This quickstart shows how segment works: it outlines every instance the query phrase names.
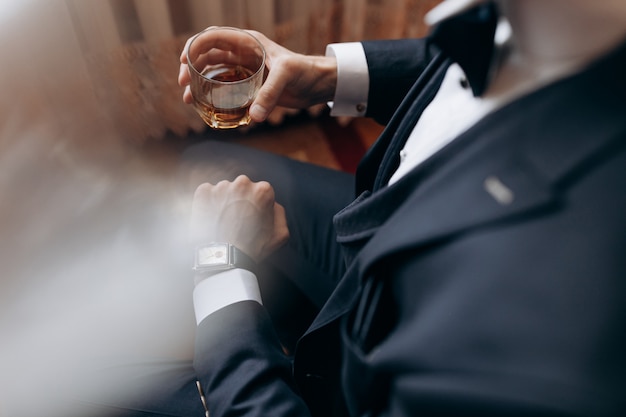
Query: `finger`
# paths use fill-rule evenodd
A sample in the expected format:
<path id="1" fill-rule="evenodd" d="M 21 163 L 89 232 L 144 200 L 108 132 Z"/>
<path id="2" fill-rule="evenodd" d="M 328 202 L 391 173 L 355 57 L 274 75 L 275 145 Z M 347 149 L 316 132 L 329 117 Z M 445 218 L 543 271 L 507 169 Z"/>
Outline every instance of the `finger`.
<path id="1" fill-rule="evenodd" d="M 257 39 L 264 47 L 266 47 L 268 42 L 271 42 L 264 34 L 258 31 L 254 30 L 243 29 Z"/>
<path id="2" fill-rule="evenodd" d="M 226 64 L 235 65 L 242 65 L 251 69 L 256 70 L 258 67 L 259 57 L 252 54 L 234 53 L 230 51 L 218 49 L 212 49 L 199 55 L 189 63 L 186 65 L 193 66 L 198 73 L 203 73 L 203 72 L 207 66 Z"/>
<path id="3" fill-rule="evenodd" d="M 181 86 L 185 86 L 189 84 L 190 82 L 190 78 L 189 69 L 187 64 L 181 64 L 179 68 L 178 80 L 178 84 Z"/>
<path id="4" fill-rule="evenodd" d="M 191 91 L 191 89 L 189 85 L 187 85 L 184 90 L 183 95 L 183 102 L 186 104 L 192 104 L 193 102 L 193 97 Z"/>
<path id="5" fill-rule="evenodd" d="M 200 68 L 210 63 L 218 63 L 223 62 L 217 53 L 227 53 L 230 51 L 237 51 L 242 43 L 236 41 L 233 36 L 228 37 L 229 32 L 218 32 L 221 36 L 218 38 L 218 34 L 208 30 L 208 32 L 202 32 L 188 39 L 183 49 L 179 58 L 182 65 L 188 65 L 191 60 L 196 68 Z M 227 38 L 222 40 L 223 34 L 226 34 Z M 205 61 L 198 61 L 199 57 Z M 212 54 L 216 56 L 211 59 Z M 207 62 L 211 60 L 214 62 Z"/>
<path id="6" fill-rule="evenodd" d="M 271 198 L 273 198 L 273 190 L 268 182 L 255 182 L 245 175 L 242 174 L 238 176 L 230 183 L 232 192 L 252 201 L 257 205 L 267 199 L 267 195 L 268 191 L 272 194 Z"/>
<path id="7" fill-rule="evenodd" d="M 255 201 L 259 208 L 263 210 L 270 210 L 275 203 L 275 193 L 273 188 L 268 181 L 261 181 L 254 184 L 254 197 Z"/>
<path id="8" fill-rule="evenodd" d="M 245 35 L 243 37 L 241 31 L 233 30 L 205 30 L 191 39 L 187 48 L 188 61 L 194 61 L 197 57 L 214 49 L 225 51 L 231 51 L 239 55 L 241 50 L 245 50 L 259 48 L 259 46 L 256 39 Z"/>
<path id="9" fill-rule="evenodd" d="M 212 211 L 212 198 L 213 186 L 208 183 L 203 183 L 196 188 L 192 201 L 191 212 L 189 227 L 189 236 L 191 244 L 198 244 L 208 232 L 212 232 L 212 229 L 210 221 L 211 217 L 206 215 Z"/>
<path id="10" fill-rule="evenodd" d="M 195 35 L 194 36 L 189 38 L 186 42 L 184 47 L 179 58 L 181 64 L 187 64 L 187 51 L 192 40 L 194 39 Z"/>
<path id="11" fill-rule="evenodd" d="M 237 176 L 232 182 L 238 186 L 253 184 L 252 180 L 246 175 L 245 174 L 241 174 Z"/>
<path id="12" fill-rule="evenodd" d="M 213 187 L 213 194 L 219 197 L 224 203 L 231 204 L 237 204 L 242 201 L 244 201 L 257 207 L 260 207 L 260 200 L 256 190 L 256 184 L 251 181 L 246 175 L 240 175 L 232 181 L 222 180 L 216 183 Z"/>
<path id="13" fill-rule="evenodd" d="M 216 187 L 209 183 L 202 183 L 195 190 L 192 202 L 192 210 L 201 210 L 206 208 L 209 206 L 212 199 L 213 193 Z"/>
<path id="14" fill-rule="evenodd" d="M 273 199 L 273 188 L 268 181 L 259 181 L 255 182 L 251 180 L 248 176 L 244 174 L 240 174 L 233 180 L 233 184 L 239 188 L 243 188 L 245 189 L 250 188 L 254 188 L 254 191 L 260 193 L 266 193 L 270 194 Z"/>
<path id="15" fill-rule="evenodd" d="M 235 200 L 244 200 L 253 205 L 259 212 L 271 214 L 275 200 L 275 193 L 273 188 L 269 182 L 265 181 L 253 182 L 250 178 L 245 175 L 240 175 L 230 183 L 226 182 L 221 182 L 216 185 L 216 188 L 222 187 L 226 187 L 228 191 Z"/>
<path id="16" fill-rule="evenodd" d="M 272 110 L 276 107 L 281 96 L 285 88 L 287 75 L 279 66 L 277 66 L 270 70 L 267 78 L 263 84 L 250 108 L 250 115 L 253 121 L 259 123 L 265 121 Z"/>
<path id="17" fill-rule="evenodd" d="M 188 64 L 188 54 L 190 45 L 192 41 L 196 40 L 202 32 L 199 33 L 187 39 L 186 43 L 181 52 L 179 59 L 182 65 L 183 64 Z M 213 28 L 213 26 L 210 27 L 204 30 L 207 30 Z"/>

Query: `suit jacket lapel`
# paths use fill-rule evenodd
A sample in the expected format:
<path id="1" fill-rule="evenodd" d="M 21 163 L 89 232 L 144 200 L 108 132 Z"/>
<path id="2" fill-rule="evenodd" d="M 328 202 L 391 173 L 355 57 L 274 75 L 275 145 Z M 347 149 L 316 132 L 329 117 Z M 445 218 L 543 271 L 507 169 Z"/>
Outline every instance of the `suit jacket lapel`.
<path id="1" fill-rule="evenodd" d="M 424 109 L 433 99 L 451 62 L 440 52 L 438 52 L 413 86 L 386 127 L 380 137 L 368 151 L 359 165 L 356 177 L 356 194 L 359 195 L 366 190 L 372 190 L 387 182 L 399 163 L 399 153 Z"/>
<path id="2" fill-rule="evenodd" d="M 391 175 L 397 162 L 393 159 L 399 156 L 399 152 L 426 106 L 431 102 L 435 95 L 451 62 L 442 53 L 438 52 L 411 89 L 377 141 L 368 151 L 359 165 L 356 177 L 356 193 L 359 195 L 374 188 L 375 184 L 382 184 L 382 179 Z M 358 279 L 359 269 L 353 264 L 347 271 L 323 309 L 306 333 L 305 337 L 316 329 L 322 327 L 348 311 L 358 296 L 360 283 Z M 397 152 L 391 151 L 397 148 Z"/>
<path id="3" fill-rule="evenodd" d="M 449 145 L 455 149 L 444 149 L 435 158 L 444 157 L 443 161 L 430 160 L 391 187 L 401 187 L 408 182 L 420 182 L 400 204 L 383 225 L 369 232 L 374 235 L 361 250 L 321 313 L 316 319 L 312 329 L 320 327 L 349 311 L 358 297 L 362 281 L 368 274 L 368 269 L 381 259 L 399 251 L 424 245 L 462 231 L 550 204 L 554 197 L 549 182 L 538 176 L 527 163 L 518 159 L 514 150 L 495 139 L 492 123 L 485 120 Z M 385 193 L 391 189 L 378 191 Z M 452 158 L 445 158 L 446 153 Z"/>
<path id="4" fill-rule="evenodd" d="M 447 161 L 414 191 L 361 251 L 358 257 L 360 275 L 364 275 L 369 267 L 387 254 L 428 243 L 472 228 L 544 208 L 557 201 L 568 184 L 589 168 L 607 158 L 617 149 L 625 147 L 626 81 L 626 44 L 619 50 L 582 73 L 560 81 L 520 99 L 485 118 L 450 145 L 456 146 L 464 141 L 468 143 L 455 158 Z"/>

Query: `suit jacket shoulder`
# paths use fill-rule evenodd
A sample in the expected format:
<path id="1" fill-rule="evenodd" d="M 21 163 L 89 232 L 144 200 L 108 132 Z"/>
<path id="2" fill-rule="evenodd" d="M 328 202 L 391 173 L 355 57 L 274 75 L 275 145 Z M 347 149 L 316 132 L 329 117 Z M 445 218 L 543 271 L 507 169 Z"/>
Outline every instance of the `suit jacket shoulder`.
<path id="1" fill-rule="evenodd" d="M 426 39 L 401 39 L 397 40 L 388 40 L 366 41 L 362 43 L 366 56 L 370 78 L 367 117 L 371 117 L 383 124 L 387 123 L 410 89 L 431 60 L 436 52 Z"/>

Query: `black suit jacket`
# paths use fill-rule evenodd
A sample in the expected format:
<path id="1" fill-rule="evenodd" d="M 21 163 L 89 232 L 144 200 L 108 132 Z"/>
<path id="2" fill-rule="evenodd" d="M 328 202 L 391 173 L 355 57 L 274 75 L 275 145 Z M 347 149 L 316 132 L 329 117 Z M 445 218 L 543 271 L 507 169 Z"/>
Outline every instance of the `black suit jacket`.
<path id="1" fill-rule="evenodd" d="M 380 186 L 395 161 L 385 156 L 396 131 L 411 127 L 432 94 L 417 94 L 438 86 L 447 62 L 421 41 L 365 43 L 368 63 L 373 70 L 370 103 L 382 103 L 381 96 L 399 109 L 378 143 L 369 152 L 358 171 L 358 200 L 335 217 L 338 238 L 345 246 L 350 268 L 313 324 L 300 341 L 293 362 L 283 354 L 264 308 L 252 302 L 237 303 L 210 316 L 199 325 L 195 367 L 208 394 L 211 415 L 393 415 L 618 415 L 624 410 L 626 385 L 626 78 L 626 47 L 622 47 L 580 72 L 521 98 L 485 118 L 392 187 Z M 396 47 L 414 50 L 413 59 L 403 60 L 399 74 L 402 95 L 379 85 L 390 73 L 375 68 L 394 68 Z M 370 115 L 388 119 L 389 109 L 370 104 Z M 424 73 L 419 91 L 407 90 Z M 401 105 L 399 96 L 410 97 Z"/>

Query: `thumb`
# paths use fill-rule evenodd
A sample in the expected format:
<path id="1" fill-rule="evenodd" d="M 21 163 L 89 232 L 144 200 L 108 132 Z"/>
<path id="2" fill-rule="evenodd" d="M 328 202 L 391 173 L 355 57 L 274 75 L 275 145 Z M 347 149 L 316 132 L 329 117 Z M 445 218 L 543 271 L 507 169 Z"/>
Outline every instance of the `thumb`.
<path id="1" fill-rule="evenodd" d="M 281 80 L 280 70 L 276 70 L 272 71 L 269 71 L 268 76 L 258 93 L 253 103 L 250 108 L 250 116 L 254 122 L 259 123 L 265 121 L 270 113 L 276 106 L 285 87 L 284 83 Z"/>

